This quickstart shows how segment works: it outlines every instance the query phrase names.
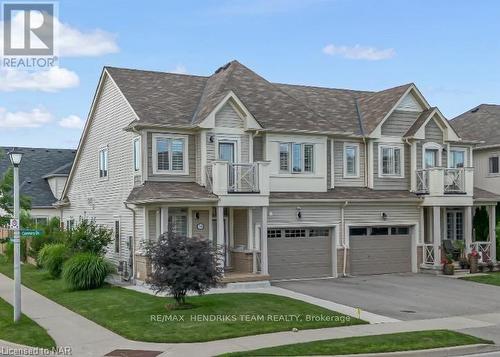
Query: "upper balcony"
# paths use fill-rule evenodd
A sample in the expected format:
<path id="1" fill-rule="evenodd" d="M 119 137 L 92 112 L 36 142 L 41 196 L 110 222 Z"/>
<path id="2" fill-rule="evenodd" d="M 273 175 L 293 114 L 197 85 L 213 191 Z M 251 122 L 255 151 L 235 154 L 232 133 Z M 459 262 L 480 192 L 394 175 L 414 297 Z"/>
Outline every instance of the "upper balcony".
<path id="1" fill-rule="evenodd" d="M 205 170 L 207 187 L 211 192 L 219 196 L 220 200 L 219 205 L 224 206 L 267 206 L 269 199 L 269 161 L 262 161 L 251 163 L 231 163 L 219 160 L 211 162 L 207 165 Z"/>
<path id="2" fill-rule="evenodd" d="M 435 168 L 422 169 L 416 171 L 417 184 L 416 193 L 421 195 L 425 195 L 425 200 L 434 203 L 438 203 L 445 200 L 445 203 L 454 204 L 464 201 L 460 196 L 468 200 L 472 199 L 474 186 L 473 179 L 474 168 L 453 168 L 433 167 Z"/>

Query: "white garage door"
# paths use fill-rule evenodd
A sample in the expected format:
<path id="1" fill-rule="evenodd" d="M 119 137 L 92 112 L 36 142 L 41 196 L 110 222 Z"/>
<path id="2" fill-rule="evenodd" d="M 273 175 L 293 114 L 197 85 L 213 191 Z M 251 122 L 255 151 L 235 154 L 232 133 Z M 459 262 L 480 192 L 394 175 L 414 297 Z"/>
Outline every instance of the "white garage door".
<path id="1" fill-rule="evenodd" d="M 272 279 L 312 278 L 317 277 L 327 277 L 332 276 L 331 233 L 331 229 L 322 227 L 312 228 L 301 227 L 299 228 L 268 228 L 268 242 L 269 272 Z"/>
<path id="2" fill-rule="evenodd" d="M 409 227 L 351 227 L 349 232 L 350 258 L 350 267 L 352 275 L 364 275 L 394 273 L 411 272 L 411 236 Z"/>

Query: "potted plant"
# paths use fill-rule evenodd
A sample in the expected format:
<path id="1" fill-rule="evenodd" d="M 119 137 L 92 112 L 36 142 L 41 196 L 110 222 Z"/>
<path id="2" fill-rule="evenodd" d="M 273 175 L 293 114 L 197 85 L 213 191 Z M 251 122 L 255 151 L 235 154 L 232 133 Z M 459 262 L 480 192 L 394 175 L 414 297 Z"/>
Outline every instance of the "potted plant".
<path id="1" fill-rule="evenodd" d="M 443 261 L 443 274 L 446 275 L 454 275 L 454 268 L 452 256 L 451 254 L 447 254 L 445 259 Z"/>
<path id="2" fill-rule="evenodd" d="M 465 254 L 465 245 L 464 241 L 460 240 L 456 240 L 454 244 L 457 249 L 459 249 L 460 254 L 459 257 L 458 261 L 461 269 L 467 269 L 469 264 L 468 265 L 468 260 Z"/>
<path id="3" fill-rule="evenodd" d="M 478 253 L 474 248 L 471 253 L 468 255 L 469 261 L 470 273 L 477 273 L 478 271 L 478 265 L 479 255 Z"/>

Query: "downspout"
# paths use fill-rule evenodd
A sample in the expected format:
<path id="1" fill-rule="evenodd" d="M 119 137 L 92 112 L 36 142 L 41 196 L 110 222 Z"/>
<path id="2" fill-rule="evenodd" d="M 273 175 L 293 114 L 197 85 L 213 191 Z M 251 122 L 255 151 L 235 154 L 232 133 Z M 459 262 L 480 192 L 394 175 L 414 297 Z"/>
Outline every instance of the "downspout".
<path id="1" fill-rule="evenodd" d="M 123 202 L 126 209 L 132 212 L 132 239 L 130 250 L 131 248 L 132 262 L 132 275 L 131 280 L 134 285 L 135 283 L 136 272 L 135 251 L 135 246 L 136 242 L 135 241 L 135 237 L 136 215 L 135 210 L 129 207 L 127 202 Z"/>
<path id="2" fill-rule="evenodd" d="M 341 227 L 342 237 L 343 257 L 343 268 L 342 273 L 343 277 L 347 276 L 346 272 L 347 256 L 347 248 L 345 230 L 345 219 L 344 214 L 345 208 L 349 203 L 350 202 L 346 201 L 345 202 L 341 208 Z"/>

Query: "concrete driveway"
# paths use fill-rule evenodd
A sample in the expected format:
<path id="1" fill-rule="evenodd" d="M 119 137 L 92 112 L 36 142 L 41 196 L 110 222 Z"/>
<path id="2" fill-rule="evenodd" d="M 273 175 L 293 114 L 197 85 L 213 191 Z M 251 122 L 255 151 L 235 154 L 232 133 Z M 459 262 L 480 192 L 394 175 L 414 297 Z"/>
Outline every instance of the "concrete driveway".
<path id="1" fill-rule="evenodd" d="M 333 279 L 305 280 L 274 282 L 273 285 L 326 300 L 354 307 L 358 307 L 369 312 L 401 320 L 431 319 L 443 317 L 458 316 L 500 312 L 500 287 L 443 277 L 421 274 L 388 274 L 369 276 Z"/>

